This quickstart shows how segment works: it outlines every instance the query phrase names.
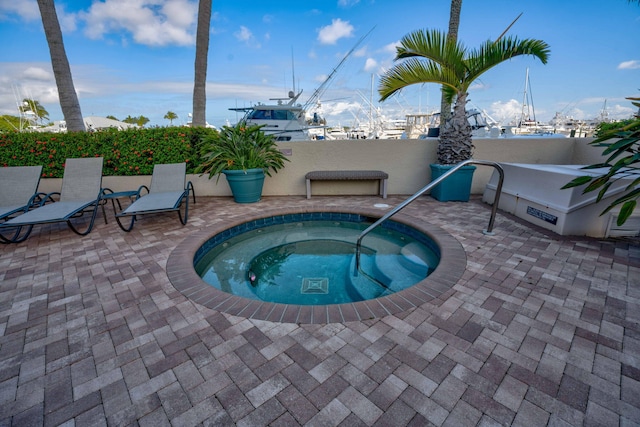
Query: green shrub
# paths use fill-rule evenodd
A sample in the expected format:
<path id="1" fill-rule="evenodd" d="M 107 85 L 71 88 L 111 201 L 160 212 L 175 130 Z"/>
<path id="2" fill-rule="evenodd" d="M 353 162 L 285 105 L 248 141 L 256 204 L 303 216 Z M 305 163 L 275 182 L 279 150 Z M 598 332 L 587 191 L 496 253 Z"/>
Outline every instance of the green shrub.
<path id="1" fill-rule="evenodd" d="M 103 175 L 111 176 L 151 175 L 154 164 L 187 162 L 187 172 L 192 174 L 200 160 L 195 148 L 199 140 L 213 131 L 213 129 L 181 127 L 163 127 L 146 129 L 110 130 L 94 132 L 43 133 L 15 132 L 0 133 L 0 166 L 20 166 L 43 165 L 43 177 L 62 177 L 65 159 L 69 158 L 86 157 L 104 157 Z"/>
<path id="2" fill-rule="evenodd" d="M 596 137 L 601 137 L 611 133 L 611 132 L 622 128 L 632 123 L 635 119 L 629 119 L 616 122 L 603 122 L 599 124 L 596 128 L 594 135 Z"/>

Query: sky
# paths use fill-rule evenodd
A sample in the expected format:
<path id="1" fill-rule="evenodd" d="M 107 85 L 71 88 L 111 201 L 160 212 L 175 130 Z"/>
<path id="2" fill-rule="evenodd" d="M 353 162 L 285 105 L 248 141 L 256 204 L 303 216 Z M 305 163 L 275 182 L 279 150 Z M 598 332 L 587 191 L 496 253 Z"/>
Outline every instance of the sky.
<path id="1" fill-rule="evenodd" d="M 354 126 L 378 113 L 390 119 L 439 110 L 440 90 L 436 84 L 412 85 L 380 104 L 377 90 L 380 76 L 394 64 L 395 48 L 403 36 L 418 29 L 447 30 L 450 2 L 441 0 L 297 0 L 261 1 L 213 0 L 207 79 L 207 122 L 216 126 L 237 122 L 242 116 L 228 108 L 248 106 L 286 96 L 291 89 L 304 91 L 298 100 L 304 104 L 330 74 L 334 73 L 319 101 L 313 105 L 330 125 Z M 604 112 L 612 119 L 629 119 L 636 110 L 625 97 L 640 96 L 640 4 L 623 0 L 531 0 L 526 2 L 509 0 L 464 0 L 458 39 L 471 49 L 488 40 L 494 40 L 522 13 L 507 34 L 521 38 L 542 39 L 550 45 L 551 55 L 546 66 L 534 57 L 520 56 L 495 67 L 479 78 L 469 91 L 470 106 L 487 112 L 492 118 L 505 124 L 521 115 L 524 100 L 537 121 L 549 121 L 557 113 L 579 119 L 592 119 Z M 196 29 L 198 2 L 194 0 L 55 0 L 66 50 L 83 116 L 148 117 L 148 126 L 169 126 L 165 116 L 170 110 L 179 116 L 172 124 L 187 124 L 192 105 Z M 63 120 L 46 40 L 36 0 L 0 0 L 0 114 L 17 115 L 17 102 L 25 98 L 38 100 L 48 110 L 50 121 Z"/>

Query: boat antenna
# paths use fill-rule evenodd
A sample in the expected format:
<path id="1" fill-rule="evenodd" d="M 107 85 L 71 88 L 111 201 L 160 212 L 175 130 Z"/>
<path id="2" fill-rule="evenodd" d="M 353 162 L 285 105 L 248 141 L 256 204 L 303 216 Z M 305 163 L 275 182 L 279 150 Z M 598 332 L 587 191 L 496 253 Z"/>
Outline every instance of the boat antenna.
<path id="1" fill-rule="evenodd" d="M 505 36 L 505 35 L 520 17 L 522 16 L 523 12 L 521 12 L 512 22 L 503 32 L 496 40 L 496 42 L 500 40 L 501 38 Z"/>
<path id="2" fill-rule="evenodd" d="M 312 105 L 315 104 L 316 100 L 319 99 L 326 90 L 330 81 L 341 67 L 345 63 L 348 58 L 358 47 L 371 33 L 375 29 L 375 25 L 374 27 L 358 40 L 356 44 L 352 47 L 337 65 L 336 65 L 328 76 L 318 88 L 314 92 L 304 105 L 303 109 L 306 110 Z"/>
<path id="3" fill-rule="evenodd" d="M 295 85 L 296 87 L 295 80 L 295 73 L 294 60 L 293 47 L 291 47 L 291 52 L 292 70 L 292 89 L 295 94 Z"/>

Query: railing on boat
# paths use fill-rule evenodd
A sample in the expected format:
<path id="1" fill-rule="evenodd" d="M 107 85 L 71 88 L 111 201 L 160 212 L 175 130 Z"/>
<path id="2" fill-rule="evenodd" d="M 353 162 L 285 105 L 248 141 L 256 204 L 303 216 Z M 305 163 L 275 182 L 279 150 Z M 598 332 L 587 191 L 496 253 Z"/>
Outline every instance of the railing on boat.
<path id="1" fill-rule="evenodd" d="M 469 165 L 482 165 L 495 167 L 499 174 L 499 180 L 496 189 L 495 197 L 489 222 L 486 230 L 482 230 L 484 234 L 491 235 L 495 220 L 504 178 L 504 173 L 503 169 L 498 163 L 490 161 L 472 159 L 460 162 L 454 166 L 448 171 L 408 198 L 368 227 L 358 237 L 356 245 L 356 271 L 360 270 L 360 259 L 362 240 L 367 234 L 401 210 L 416 199 L 437 185 L 445 179 L 463 167 Z"/>

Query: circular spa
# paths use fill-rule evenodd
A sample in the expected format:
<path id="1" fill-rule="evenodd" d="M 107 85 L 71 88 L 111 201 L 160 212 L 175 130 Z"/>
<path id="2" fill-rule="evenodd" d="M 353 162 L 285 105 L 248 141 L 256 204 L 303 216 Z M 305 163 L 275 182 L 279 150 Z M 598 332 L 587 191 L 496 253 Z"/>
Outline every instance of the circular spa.
<path id="1" fill-rule="evenodd" d="M 388 315 L 407 310 L 438 298 L 455 284 L 466 265 L 466 255 L 456 239 L 439 229 L 399 214 L 377 227 L 363 239 L 358 262 L 356 262 L 356 243 L 361 232 L 380 216 L 380 210 L 372 212 L 272 212 L 242 221 L 205 229 L 181 243 L 168 258 L 167 272 L 173 285 L 189 298 L 209 308 L 231 314 L 258 319 L 300 323 L 325 323 L 335 321 L 360 320 Z"/>
<path id="2" fill-rule="evenodd" d="M 424 279 L 437 267 L 440 258 L 439 249 L 431 239 L 413 228 L 391 220 L 383 223 L 364 239 L 361 247 L 360 262 L 356 268 L 356 242 L 361 232 L 371 224 L 370 218 L 360 215 L 336 213 L 283 215 L 252 221 L 235 227 L 224 233 L 214 236 L 205 243 L 194 260 L 195 270 L 204 281 L 220 290 L 237 296 L 275 303 L 309 305 L 335 304 L 356 302 L 392 294 L 407 288 Z"/>

